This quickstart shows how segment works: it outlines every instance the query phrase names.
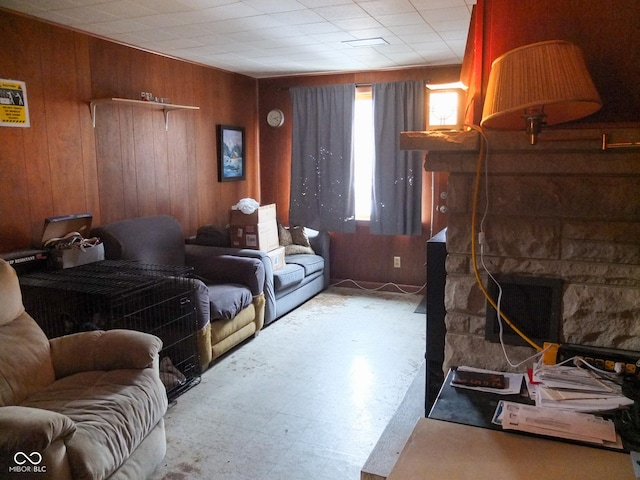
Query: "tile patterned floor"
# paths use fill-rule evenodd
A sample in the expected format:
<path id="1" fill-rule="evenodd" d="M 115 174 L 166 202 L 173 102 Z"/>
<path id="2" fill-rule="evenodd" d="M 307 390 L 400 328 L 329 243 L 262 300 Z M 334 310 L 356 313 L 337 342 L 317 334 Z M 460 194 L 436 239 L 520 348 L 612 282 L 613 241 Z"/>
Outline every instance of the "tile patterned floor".
<path id="1" fill-rule="evenodd" d="M 260 335 L 224 357 L 203 375 L 201 383 L 180 397 L 167 413 L 167 456 L 150 480 L 193 480 L 197 479 L 234 480 L 325 480 L 360 479 L 360 470 L 424 360 L 425 338 L 425 315 L 413 313 L 422 296 L 382 292 L 370 292 L 349 288 L 332 287 L 263 330 Z"/>

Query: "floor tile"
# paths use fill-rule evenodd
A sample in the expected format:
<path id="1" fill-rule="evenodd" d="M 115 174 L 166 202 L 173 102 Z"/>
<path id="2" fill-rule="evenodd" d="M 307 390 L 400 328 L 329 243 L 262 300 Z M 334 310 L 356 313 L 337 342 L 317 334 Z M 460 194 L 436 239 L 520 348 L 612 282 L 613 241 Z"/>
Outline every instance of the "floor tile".
<path id="1" fill-rule="evenodd" d="M 424 361 L 425 337 L 425 315 L 413 313 L 422 296 L 332 287 L 262 330 L 259 336 L 245 343 L 220 359 L 202 377 L 201 383 L 178 398 L 165 417 L 168 442 L 167 457 L 149 480 L 251 479 L 270 480 L 358 480 L 361 468 Z"/>

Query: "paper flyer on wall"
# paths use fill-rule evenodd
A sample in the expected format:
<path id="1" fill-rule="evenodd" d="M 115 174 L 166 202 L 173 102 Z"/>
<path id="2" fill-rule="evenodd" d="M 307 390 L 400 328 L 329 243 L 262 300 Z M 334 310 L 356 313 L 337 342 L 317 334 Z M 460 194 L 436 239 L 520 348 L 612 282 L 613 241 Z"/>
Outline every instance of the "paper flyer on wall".
<path id="1" fill-rule="evenodd" d="M 25 82 L 16 80 L 0 79 L 0 126 L 13 127 L 30 127 L 30 123 Z"/>

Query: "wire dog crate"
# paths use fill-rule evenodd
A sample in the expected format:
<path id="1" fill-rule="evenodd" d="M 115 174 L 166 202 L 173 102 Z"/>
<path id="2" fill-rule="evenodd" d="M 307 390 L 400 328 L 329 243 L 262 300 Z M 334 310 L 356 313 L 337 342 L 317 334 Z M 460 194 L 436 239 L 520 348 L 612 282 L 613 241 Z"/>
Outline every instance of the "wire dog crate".
<path id="1" fill-rule="evenodd" d="M 51 338 L 87 330 L 131 329 L 156 335 L 164 342 L 160 355 L 160 375 L 170 401 L 201 381 L 196 335 L 197 329 L 195 312 L 193 268 L 188 267 L 153 265 L 130 261 L 119 261 L 105 260 L 68 269 L 33 273 L 19 277 L 26 311 L 36 320 L 47 336 Z"/>

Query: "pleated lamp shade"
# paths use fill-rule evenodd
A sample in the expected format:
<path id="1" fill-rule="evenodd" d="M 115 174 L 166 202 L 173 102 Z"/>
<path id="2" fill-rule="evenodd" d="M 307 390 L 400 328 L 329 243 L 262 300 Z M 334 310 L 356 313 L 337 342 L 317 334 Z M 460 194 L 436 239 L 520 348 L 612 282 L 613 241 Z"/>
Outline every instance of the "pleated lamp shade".
<path id="1" fill-rule="evenodd" d="M 589 74 L 581 51 L 577 46 L 566 41 L 557 40 L 537 43 L 514 49 L 495 59 L 492 64 L 483 111 L 481 126 L 494 129 L 514 130 L 522 129 L 528 115 L 539 115 L 547 126 L 570 121 L 590 115 L 601 108 L 602 102 Z"/>

